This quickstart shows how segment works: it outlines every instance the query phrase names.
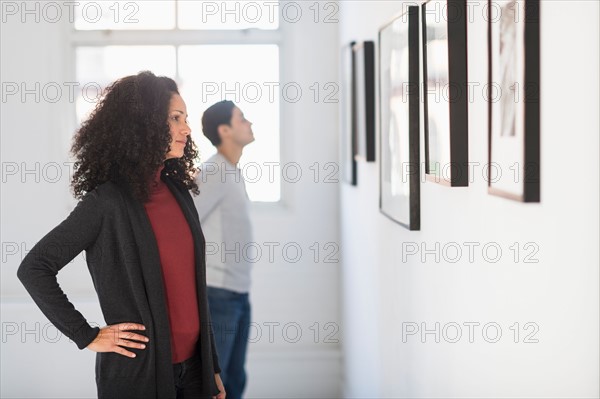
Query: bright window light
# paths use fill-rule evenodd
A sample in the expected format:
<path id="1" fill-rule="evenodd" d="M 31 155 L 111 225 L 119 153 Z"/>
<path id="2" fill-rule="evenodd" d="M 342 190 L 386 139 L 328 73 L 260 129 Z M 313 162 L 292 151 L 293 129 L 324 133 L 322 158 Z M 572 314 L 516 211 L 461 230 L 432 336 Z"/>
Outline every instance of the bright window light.
<path id="1" fill-rule="evenodd" d="M 252 201 L 274 202 L 280 199 L 279 106 L 279 49 L 277 45 L 199 45 L 195 46 L 180 46 L 178 61 L 181 93 L 187 105 L 193 138 L 201 150 L 201 157 L 204 162 L 217 151 L 202 134 L 201 119 L 202 114 L 210 105 L 225 99 L 234 101 L 243 112 L 246 118 L 253 123 L 253 130 L 256 140 L 245 148 L 240 164 L 244 176 L 249 197 Z"/>

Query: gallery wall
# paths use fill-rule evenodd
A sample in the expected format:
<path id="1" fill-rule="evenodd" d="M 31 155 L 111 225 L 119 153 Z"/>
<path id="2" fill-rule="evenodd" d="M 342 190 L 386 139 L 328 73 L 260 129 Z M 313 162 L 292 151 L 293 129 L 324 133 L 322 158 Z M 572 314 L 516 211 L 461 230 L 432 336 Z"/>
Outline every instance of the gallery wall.
<path id="1" fill-rule="evenodd" d="M 598 129 L 599 7 L 596 1 L 542 1 L 540 10 L 541 36 L 541 203 L 528 204 L 489 195 L 482 167 L 487 162 L 488 106 L 480 91 L 469 104 L 469 159 L 474 169 L 469 187 L 449 187 L 427 181 L 421 181 L 421 231 L 410 231 L 382 215 L 379 210 L 379 151 L 376 163 L 358 162 L 358 186 L 340 185 L 341 204 L 342 292 L 344 335 L 344 391 L 346 397 L 595 397 L 599 396 L 599 253 L 599 148 Z M 358 2 L 341 2 L 340 48 L 355 40 L 377 40 L 378 29 L 413 2 L 372 1 Z M 468 1 L 468 81 L 481 87 L 487 82 L 487 24 L 483 12 L 486 2 Z"/>

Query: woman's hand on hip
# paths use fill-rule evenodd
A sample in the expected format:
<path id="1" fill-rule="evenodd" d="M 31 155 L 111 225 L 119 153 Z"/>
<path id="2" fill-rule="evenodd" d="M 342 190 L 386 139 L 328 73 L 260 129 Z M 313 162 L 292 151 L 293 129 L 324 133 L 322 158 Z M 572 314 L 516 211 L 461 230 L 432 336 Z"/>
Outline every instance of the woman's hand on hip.
<path id="1" fill-rule="evenodd" d="M 145 330 L 145 325 L 134 323 L 119 323 L 101 328 L 97 336 L 86 348 L 96 352 L 114 352 L 129 357 L 134 358 L 136 354 L 123 348 L 125 347 L 143 349 L 147 346 L 140 342 L 147 342 L 150 340 L 145 336 L 132 332 L 136 330 Z"/>

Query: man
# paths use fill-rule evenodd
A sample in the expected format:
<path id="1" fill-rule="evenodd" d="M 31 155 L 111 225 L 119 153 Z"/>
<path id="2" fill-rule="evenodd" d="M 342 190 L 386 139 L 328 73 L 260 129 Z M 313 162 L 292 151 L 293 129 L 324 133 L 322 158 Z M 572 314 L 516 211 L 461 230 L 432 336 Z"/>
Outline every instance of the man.
<path id="1" fill-rule="evenodd" d="M 208 299 L 215 337 L 215 341 L 222 371 L 221 376 L 229 399 L 241 398 L 246 382 L 245 362 L 250 321 L 250 308 L 249 297 L 251 264 L 243 249 L 252 241 L 251 225 L 249 215 L 249 201 L 241 171 L 237 166 L 244 147 L 254 141 L 251 122 L 246 119 L 240 109 L 231 101 L 221 101 L 208 108 L 203 115 L 202 120 L 204 134 L 219 151 L 203 164 L 201 173 L 197 176 L 200 193 L 194 199 L 206 240 L 207 284 Z"/>

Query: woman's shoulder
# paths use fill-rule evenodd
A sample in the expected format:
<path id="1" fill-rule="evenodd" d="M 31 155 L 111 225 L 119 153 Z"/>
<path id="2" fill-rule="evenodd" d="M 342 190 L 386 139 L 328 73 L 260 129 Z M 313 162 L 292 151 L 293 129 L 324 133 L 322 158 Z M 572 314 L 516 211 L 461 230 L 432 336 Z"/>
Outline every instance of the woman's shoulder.
<path id="1" fill-rule="evenodd" d="M 121 189 L 119 185 L 111 180 L 109 180 L 97 186 L 93 191 L 97 191 L 100 194 L 111 196 L 109 195 L 115 195 L 119 194 L 120 196 Z"/>
<path id="2" fill-rule="evenodd" d="M 191 195 L 190 190 L 184 183 L 170 176 L 164 176 L 163 181 L 171 188 L 176 191 L 181 195 L 182 195 L 185 200 L 192 204 L 193 204 L 193 200 Z"/>
<path id="3" fill-rule="evenodd" d="M 113 207 L 121 203 L 122 193 L 122 187 L 112 181 L 108 181 L 99 185 L 95 188 L 84 195 L 81 199 L 81 201 L 87 201 L 94 202 L 96 205 L 105 209 L 108 208 Z"/>

